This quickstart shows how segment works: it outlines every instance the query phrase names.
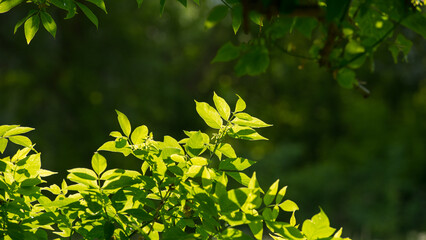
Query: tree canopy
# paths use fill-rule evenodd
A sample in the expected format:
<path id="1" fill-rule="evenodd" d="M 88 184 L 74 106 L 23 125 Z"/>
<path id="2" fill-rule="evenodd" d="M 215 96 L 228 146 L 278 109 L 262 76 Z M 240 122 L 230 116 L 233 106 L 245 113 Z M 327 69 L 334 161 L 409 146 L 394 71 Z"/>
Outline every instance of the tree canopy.
<path id="1" fill-rule="evenodd" d="M 366 64 L 370 64 L 374 69 L 374 52 L 383 44 L 391 53 L 395 63 L 399 61 L 401 55 L 406 57 L 413 43 L 396 30 L 401 26 L 408 28 L 426 38 L 426 17 L 421 8 L 425 3 L 421 0 L 413 0 L 409 1 L 393 0 L 389 1 L 381 0 L 293 0 L 289 1 L 277 0 L 258 0 L 254 1 L 240 0 L 223 0 L 218 4 L 213 6 L 205 22 L 205 27 L 210 28 L 231 14 L 231 23 L 234 33 L 242 35 L 240 42 L 226 42 L 218 51 L 212 62 L 235 62 L 235 71 L 238 76 L 249 75 L 258 75 L 265 72 L 269 65 L 271 53 L 278 51 L 305 60 L 314 61 L 330 70 L 340 86 L 348 89 L 355 87 L 361 90 L 367 96 L 370 91 L 365 87 L 363 82 L 357 79 L 355 70 Z M 2 0 L 0 4 L 0 13 L 5 13 L 23 5 L 30 8 L 26 16 L 16 23 L 14 30 L 15 34 L 22 25 L 28 45 L 38 31 L 41 25 L 55 38 L 57 26 L 50 12 L 60 9 L 64 11 L 65 19 L 70 19 L 81 13 L 86 16 L 97 28 L 99 24 L 98 18 L 90 8 L 96 7 L 107 13 L 107 8 L 104 0 L 88 0 L 84 1 L 70 0 L 37 0 L 24 2 L 23 0 Z M 294 35 L 302 35 L 309 44 L 309 48 L 300 49 L 298 42 L 294 40 Z M 166 6 L 166 0 L 160 0 L 160 15 Z M 189 3 L 185 0 L 178 0 L 185 8 Z M 137 6 L 142 7 L 142 0 L 137 0 Z M 200 0 L 192 0 L 195 4 L 200 5 Z"/>

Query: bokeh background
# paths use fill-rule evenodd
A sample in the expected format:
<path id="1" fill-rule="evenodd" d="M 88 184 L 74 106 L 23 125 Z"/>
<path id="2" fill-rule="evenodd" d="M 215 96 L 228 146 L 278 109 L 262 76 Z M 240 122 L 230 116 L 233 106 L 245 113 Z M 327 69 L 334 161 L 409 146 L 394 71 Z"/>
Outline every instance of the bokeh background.
<path id="1" fill-rule="evenodd" d="M 392 239 L 425 240 L 426 236 L 426 47 L 424 39 L 405 29 L 398 29 L 415 44 L 405 63 L 394 64 L 390 53 L 385 49 L 377 49 L 375 60 L 357 72 L 359 79 L 366 82 L 372 94 L 368 99 L 355 90 L 344 90 L 334 81 L 330 72 L 313 63 L 274 52 L 268 72 L 257 77 L 235 77 L 232 63 L 210 63 L 219 47 L 226 41 L 251 38 L 245 34 L 234 35 L 228 19 L 211 29 L 204 28 L 208 7 L 191 4 L 186 9 L 174 1 L 167 2 L 164 14 L 160 18 L 158 1 L 145 1 L 139 10 L 134 1 L 109 1 L 107 15 L 94 9 L 101 21 L 98 31 L 83 15 L 64 21 L 65 12 L 52 13 L 59 26 L 55 41 L 42 27 L 29 47 L 25 42 L 23 28 L 13 36 L 13 27 L 18 20 L 26 15 L 26 8 L 16 8 L 14 14 L 0 14 L 0 124 L 17 124 L 37 128 L 29 135 L 42 155 L 43 167 L 60 173 L 50 179 L 52 183 L 59 183 L 66 175 L 66 169 L 77 167 L 89 167 L 92 154 L 108 137 L 110 131 L 119 129 L 114 108 L 126 113 L 134 126 L 144 124 L 154 132 L 154 138 L 160 141 L 165 134 L 182 139 L 184 130 L 205 130 L 206 126 L 196 113 L 194 100 L 210 102 L 214 91 L 233 104 L 238 93 L 247 103 L 249 113 L 275 125 L 260 132 L 271 140 L 258 143 L 235 142 L 237 150 L 241 155 L 258 161 L 255 168 L 262 186 L 267 187 L 279 177 L 282 184 L 288 185 L 287 197 L 298 203 L 301 210 L 296 215 L 299 221 L 316 214 L 320 205 L 329 216 L 333 226 L 344 226 L 344 233 L 355 240 Z M 122 159 L 120 155 L 112 154 L 108 156 L 110 167 L 138 169 L 141 163 L 135 159 Z"/>

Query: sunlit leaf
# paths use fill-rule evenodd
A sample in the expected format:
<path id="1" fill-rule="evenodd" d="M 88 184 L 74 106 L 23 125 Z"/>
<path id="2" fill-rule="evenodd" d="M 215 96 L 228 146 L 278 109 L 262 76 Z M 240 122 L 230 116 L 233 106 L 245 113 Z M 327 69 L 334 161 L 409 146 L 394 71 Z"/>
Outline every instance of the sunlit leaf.
<path id="1" fill-rule="evenodd" d="M 35 35 L 39 28 L 40 19 L 38 14 L 32 16 L 28 19 L 26 21 L 24 25 L 24 29 L 25 35 L 27 42 L 27 44 L 29 44 Z"/>
<path id="2" fill-rule="evenodd" d="M 23 0 L 3 0 L 5 1 L 0 1 L 0 14 L 3 13 L 7 12 L 16 6 L 23 2 Z"/>
<path id="3" fill-rule="evenodd" d="M 212 107 L 208 104 L 204 102 L 199 102 L 195 101 L 196 103 L 196 107 L 197 113 L 201 116 L 208 126 L 219 130 L 223 123 L 223 121 L 218 112 Z"/>
<path id="4" fill-rule="evenodd" d="M 46 30 L 55 38 L 56 34 L 57 27 L 55 22 L 49 13 L 42 11 L 40 13 L 40 17 L 43 25 Z"/>
<path id="5" fill-rule="evenodd" d="M 91 162 L 93 170 L 99 175 L 103 172 L 104 172 L 107 166 L 107 162 L 105 158 L 100 154 L 97 152 L 95 152 L 92 158 L 92 160 Z"/>

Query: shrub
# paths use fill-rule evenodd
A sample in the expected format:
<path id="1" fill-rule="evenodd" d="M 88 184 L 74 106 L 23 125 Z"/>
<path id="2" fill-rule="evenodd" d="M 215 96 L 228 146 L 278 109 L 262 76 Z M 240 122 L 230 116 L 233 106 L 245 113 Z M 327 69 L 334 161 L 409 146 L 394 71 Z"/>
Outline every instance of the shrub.
<path id="1" fill-rule="evenodd" d="M 145 125 L 133 129 L 127 117 L 117 110 L 119 124 L 122 132 L 114 131 L 109 134 L 115 139 L 105 143 L 97 150 L 121 153 L 126 157 L 132 155 L 142 161 L 140 171 L 121 169 L 107 169 L 107 160 L 99 152 L 95 152 L 91 160 L 92 169 L 80 168 L 70 169 L 67 180 L 63 180 L 61 185 L 39 186 L 46 184 L 45 178 L 56 173 L 41 168 L 41 154 L 35 150 L 32 141 L 22 134 L 29 132 L 32 128 L 15 125 L 0 125 L 0 153 L 4 153 L 8 143 L 11 142 L 24 147 L 11 156 L 0 159 L 0 206 L 1 210 L 0 229 L 0 236 L 5 239 L 46 239 L 54 234 L 60 239 L 71 237 L 90 239 L 129 239 L 133 237 L 144 239 L 261 239 L 268 230 L 272 238 L 278 240 L 290 239 L 307 240 L 321 239 L 339 240 L 343 229 L 336 231 L 332 228 L 326 215 L 322 210 L 316 215 L 300 224 L 296 221 L 295 212 L 299 209 L 296 203 L 285 198 L 287 186 L 279 188 L 279 179 L 265 191 L 260 188 L 255 171 L 250 178 L 243 171 L 253 165 L 254 161 L 237 156 L 232 146 L 225 142 L 226 137 L 253 141 L 266 139 L 254 129 L 272 126 L 244 112 L 246 104 L 239 96 L 233 112 L 224 99 L 215 94 L 213 97 L 215 108 L 204 102 L 196 102 L 196 110 L 208 126 L 216 130 L 211 136 L 200 131 L 185 131 L 187 137 L 179 141 L 167 135 L 162 141 L 156 141 Z M 292 215 L 287 223 L 276 220 L 280 212 L 288 212 Z M 239 188 L 228 189 L 228 177 L 241 184 Z M 53 198 L 44 194 L 53 194 Z"/>

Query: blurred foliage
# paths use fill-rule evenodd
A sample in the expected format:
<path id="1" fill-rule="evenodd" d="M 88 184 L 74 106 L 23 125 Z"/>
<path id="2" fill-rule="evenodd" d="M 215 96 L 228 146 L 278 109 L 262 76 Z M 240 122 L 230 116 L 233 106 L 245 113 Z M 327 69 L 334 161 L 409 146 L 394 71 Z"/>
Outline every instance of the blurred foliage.
<path id="1" fill-rule="evenodd" d="M 271 52 L 269 69 L 258 77 L 236 77 L 233 64 L 211 63 L 220 46 L 230 40 L 233 30 L 230 26 L 232 20 L 228 17 L 206 32 L 204 23 L 208 15 L 209 6 L 197 7 L 189 2 L 187 10 L 177 3 L 170 1 L 160 18 L 158 2 L 145 1 L 140 9 L 136 9 L 136 2 L 109 2 L 108 16 L 94 9 L 100 21 L 97 32 L 89 20 L 81 17 L 64 21 L 62 12 L 51 12 L 60 27 L 57 31 L 55 40 L 41 31 L 27 46 L 23 31 L 13 34 L 13 26 L 30 9 L 16 8 L 15 14 L 0 14 L 0 124 L 20 124 L 35 127 L 37 131 L 29 135 L 43 154 L 44 167 L 65 175 L 65 169 L 90 165 L 90 158 L 98 143 L 106 140 L 111 129 L 118 129 L 113 110 L 119 108 L 137 123 L 149 125 L 159 140 L 166 132 L 176 138 L 184 137 L 180 129 L 204 128 L 203 122 L 194 117 L 193 107 L 181 108 L 193 104 L 193 99 L 209 99 L 213 90 L 228 100 L 234 100 L 235 92 L 251 103 L 251 113 L 275 125 L 262 134 L 271 140 L 255 147 L 247 143 L 247 157 L 260 161 L 255 167 L 259 176 L 268 187 L 276 177 L 291 187 L 288 196 L 298 202 L 304 218 L 315 213 L 319 204 L 337 224 L 346 227 L 345 232 L 354 239 L 405 239 L 409 232 L 426 232 L 426 151 L 424 145 L 426 141 L 426 77 L 426 48 L 423 38 L 407 29 L 396 27 L 395 41 L 405 41 L 396 34 L 401 33 L 414 44 L 406 58 L 408 63 L 393 64 L 393 54 L 383 47 L 377 49 L 374 60 L 370 59 L 357 71 L 358 81 L 367 82 L 372 95 L 365 100 L 357 90 L 343 90 L 332 79 L 332 74 L 311 61 L 288 56 L 278 51 Z M 109 166 L 124 168 L 138 168 L 139 162 L 116 158 Z M 293 32 L 290 43 L 295 41 L 300 49 L 307 49 L 310 43 L 302 33 Z M 247 41 L 253 36 L 241 33 L 231 41 Z"/>

